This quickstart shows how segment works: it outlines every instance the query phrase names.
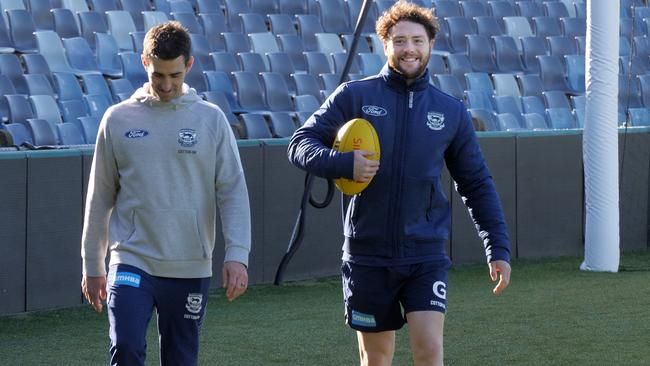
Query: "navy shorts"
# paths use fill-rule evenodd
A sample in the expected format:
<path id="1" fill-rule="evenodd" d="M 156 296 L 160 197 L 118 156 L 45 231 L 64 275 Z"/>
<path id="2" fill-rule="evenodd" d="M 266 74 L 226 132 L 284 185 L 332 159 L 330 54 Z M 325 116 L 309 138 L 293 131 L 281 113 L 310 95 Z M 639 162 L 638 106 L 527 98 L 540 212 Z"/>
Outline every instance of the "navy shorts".
<path id="1" fill-rule="evenodd" d="M 344 261 L 342 267 L 342 276 L 346 323 L 353 329 L 365 332 L 380 332 L 400 329 L 406 322 L 405 314 L 414 311 L 435 311 L 445 313 L 447 305 L 446 295 L 447 291 L 448 271 L 451 265 L 450 259 L 406 265 L 383 267 L 360 265 Z"/>

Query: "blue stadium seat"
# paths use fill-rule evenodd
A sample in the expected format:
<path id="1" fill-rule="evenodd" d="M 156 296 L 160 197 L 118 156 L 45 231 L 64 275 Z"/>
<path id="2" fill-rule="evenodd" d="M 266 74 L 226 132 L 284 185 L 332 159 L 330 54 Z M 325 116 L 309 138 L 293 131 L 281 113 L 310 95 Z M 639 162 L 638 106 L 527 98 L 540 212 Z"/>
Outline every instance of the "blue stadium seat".
<path id="1" fill-rule="evenodd" d="M 547 108 L 546 113 L 547 119 L 551 128 L 556 129 L 570 129 L 577 128 L 577 126 L 572 113 L 570 109 L 566 108 Z"/>
<path id="2" fill-rule="evenodd" d="M 44 74 L 24 74 L 23 77 L 28 87 L 29 95 L 48 95 L 54 98 L 57 97 L 55 93 L 52 86 Z"/>
<path id="3" fill-rule="evenodd" d="M 577 54 L 577 46 L 574 40 L 563 36 L 550 36 L 546 38 L 549 46 L 550 55 L 557 56 L 564 65 L 564 56 Z"/>
<path id="4" fill-rule="evenodd" d="M 497 71 L 497 67 L 494 61 L 492 48 L 489 46 L 490 40 L 487 36 L 475 34 L 469 34 L 466 36 L 468 57 L 472 66 L 472 69 L 477 72 L 482 72 L 493 73 Z"/>
<path id="5" fill-rule="evenodd" d="M 56 126 L 59 143 L 62 145 L 78 145 L 85 144 L 86 142 L 79 128 L 76 124 L 69 122 L 61 123 Z"/>
<path id="6" fill-rule="evenodd" d="M 531 27 L 529 22 L 527 18 L 522 16 L 517 16 L 513 17 L 505 17 L 503 18 L 505 29 L 505 34 L 511 36 L 516 39 L 523 37 L 528 37 L 534 35 Z"/>
<path id="7" fill-rule="evenodd" d="M 446 17 L 458 16 L 462 16 L 462 11 L 458 2 L 454 0 L 433 0 L 432 2 L 434 13 L 438 19 L 442 19 Z"/>
<path id="8" fill-rule="evenodd" d="M 198 13 L 207 14 L 216 13 L 220 13 L 224 14 L 221 8 L 221 1 L 207 0 L 197 0 L 197 8 Z"/>
<path id="9" fill-rule="evenodd" d="M 228 75 L 221 71 L 205 71 L 204 75 L 209 91 L 218 91 L 223 92 L 227 99 L 231 107 L 234 112 L 238 112 L 242 111 L 242 107 L 238 103 L 236 99 L 234 90 L 233 85 Z"/>
<path id="10" fill-rule="evenodd" d="M 494 85 L 494 89 L 495 95 L 511 95 L 515 97 L 521 97 L 521 92 L 514 74 L 508 73 L 504 73 L 502 74 L 492 74 L 492 80 Z"/>
<path id="11" fill-rule="evenodd" d="M 36 30 L 54 30 L 52 15 L 50 11 L 53 7 L 50 0 L 28 0 L 27 2 Z"/>
<path id="12" fill-rule="evenodd" d="M 531 113 L 526 113 L 522 116 L 524 117 L 525 128 L 528 130 L 547 130 L 548 126 L 545 118 L 545 114 Z"/>
<path id="13" fill-rule="evenodd" d="M 460 54 L 451 54 L 447 55 L 447 63 L 449 70 L 449 72 L 457 78 L 461 85 L 463 90 L 467 89 L 466 81 L 464 76 L 465 74 L 473 71 L 471 64 L 467 56 L 459 53 Z"/>
<path id="14" fill-rule="evenodd" d="M 229 28 L 232 32 L 242 32 L 242 26 L 239 14 L 251 12 L 247 1 L 235 0 L 224 0 L 225 10 L 226 17 L 228 22 Z"/>
<path id="15" fill-rule="evenodd" d="M 132 45 L 134 52 L 138 53 L 142 53 L 143 52 L 143 48 L 144 40 L 146 33 L 142 31 L 138 31 L 136 32 L 130 32 L 129 35 L 131 39 Z"/>
<path id="16" fill-rule="evenodd" d="M 23 70 L 21 66 L 20 61 L 16 55 L 12 54 L 0 54 L 0 74 L 7 76 L 11 81 L 16 90 L 17 93 L 22 94 L 27 94 L 29 93 L 27 85 L 23 77 Z"/>
<path id="17" fill-rule="evenodd" d="M 342 74 L 346 64 L 349 54 L 345 52 L 339 52 L 331 54 L 331 58 L 333 62 L 334 67 L 333 68 L 334 73 L 338 74 Z M 353 57 L 351 61 L 349 71 L 348 69 L 348 74 L 353 75 L 350 79 L 357 79 L 361 77 L 361 73 L 358 61 L 358 57 Z"/>
<path id="18" fill-rule="evenodd" d="M 176 1 L 170 1 L 169 4 L 169 13 L 194 13 L 194 9 L 192 4 L 190 1 L 184 0 L 178 0 Z"/>
<path id="19" fill-rule="evenodd" d="M 93 144 L 96 142 L 97 134 L 99 127 L 100 122 L 99 119 L 93 116 L 84 116 L 79 118 L 73 122 L 79 127 L 82 132 L 82 134 L 86 143 Z"/>
<path id="20" fill-rule="evenodd" d="M 532 18 L 538 16 L 544 16 L 545 14 L 544 9 L 541 3 L 536 1 L 517 1 L 515 4 L 515 8 L 519 16 L 528 18 Z"/>
<path id="21" fill-rule="evenodd" d="M 535 96 L 524 96 L 526 97 L 521 97 L 521 101 L 523 109 L 523 114 L 537 114 L 545 118 L 546 112 L 545 114 L 546 107 L 543 101 L 539 97 Z"/>
<path id="22" fill-rule="evenodd" d="M 638 108 L 643 106 L 642 94 L 639 85 L 639 79 L 630 75 L 626 75 L 618 74 L 618 86 L 619 92 L 618 97 L 619 109 Z"/>
<path id="23" fill-rule="evenodd" d="M 325 32 L 319 18 L 313 14 L 297 14 L 296 17 L 298 26 L 298 30 L 299 34 L 303 41 L 303 47 L 305 51 L 313 51 L 317 50 L 317 44 L 315 34 Z"/>
<path id="24" fill-rule="evenodd" d="M 584 95 L 571 95 L 569 99 L 570 99 L 571 108 L 575 110 L 576 109 L 585 109 L 586 107 L 586 96 Z"/>
<path id="25" fill-rule="evenodd" d="M 293 76 L 296 87 L 296 95 L 311 95 L 315 97 L 319 102 L 323 102 L 324 98 L 322 96 L 320 92 L 320 87 L 318 82 L 315 76 L 311 74 L 305 74 L 297 73 L 293 75 Z"/>
<path id="26" fill-rule="evenodd" d="M 304 14 L 308 13 L 306 6 L 306 2 L 303 0 L 278 0 L 278 9 L 280 13 L 287 14 Z"/>
<path id="27" fill-rule="evenodd" d="M 539 65 L 538 56 L 547 55 L 548 53 L 548 49 L 546 40 L 542 38 L 534 36 L 529 36 L 520 38 L 521 44 L 522 57 L 526 72 L 529 73 L 539 73 Z"/>
<path id="28" fill-rule="evenodd" d="M 199 59 L 202 65 L 205 70 L 214 70 L 215 66 L 212 59 L 210 55 L 211 51 L 209 42 L 206 37 L 202 34 L 196 34 L 190 33 L 190 36 L 192 48 L 192 55 L 195 59 Z"/>
<path id="29" fill-rule="evenodd" d="M 239 14 L 244 34 L 257 33 L 264 33 L 269 31 L 266 24 L 265 18 L 266 17 L 259 13 L 246 13 L 242 14 Z"/>
<path id="30" fill-rule="evenodd" d="M 487 95 L 494 95 L 494 87 L 488 73 L 482 72 L 473 72 L 471 73 L 466 73 L 465 75 L 467 90 L 479 91 L 487 93 Z"/>
<path id="31" fill-rule="evenodd" d="M 325 32 L 330 33 L 336 33 L 340 34 L 345 33 L 350 33 L 352 29 L 348 21 L 348 16 L 343 16 L 345 7 L 345 0 L 318 0 L 317 5 L 318 9 L 318 13 L 320 16 L 321 23 Z"/>
<path id="32" fill-rule="evenodd" d="M 118 54 L 122 64 L 122 73 L 123 77 L 129 80 L 134 87 L 138 88 L 142 86 L 145 82 L 148 82 L 148 76 L 146 71 L 143 67 L 140 54 L 132 52 L 123 52 Z"/>
<path id="33" fill-rule="evenodd" d="M 482 91 L 470 90 L 465 90 L 464 93 L 465 100 L 469 108 L 486 110 L 494 112 L 495 108 L 492 102 L 492 96 L 487 93 Z"/>
<path id="34" fill-rule="evenodd" d="M 268 115 L 272 133 L 273 137 L 278 138 L 284 138 L 291 137 L 296 130 L 296 126 L 290 113 L 284 112 L 272 112 L 268 114 Z"/>
<path id="35" fill-rule="evenodd" d="M 631 126 L 650 126 L 650 112 L 647 108 L 643 107 L 637 108 L 630 108 L 627 110 Z"/>
<path id="36" fill-rule="evenodd" d="M 518 119 L 516 115 L 509 113 L 498 113 L 497 118 L 499 126 L 499 131 L 515 131 L 522 130 L 524 126 L 520 125 L 520 124 Z"/>
<path id="37" fill-rule="evenodd" d="M 384 64 L 380 56 L 376 54 L 372 53 L 358 53 L 361 74 L 368 76 L 378 74 L 381 70 Z M 431 66 L 429 66 L 430 73 L 432 76 L 431 70 Z M 428 64 L 431 65 L 431 57 Z M 443 63 L 444 66 L 444 60 Z"/>
<path id="38" fill-rule="evenodd" d="M 319 52 L 304 52 L 305 57 L 307 66 L 307 72 L 317 77 L 319 75 L 323 73 L 332 73 L 333 71 L 331 67 L 331 57 L 323 53 Z"/>
<path id="39" fill-rule="evenodd" d="M 297 35 L 297 31 L 290 16 L 287 14 L 268 14 L 269 23 L 271 32 L 276 35 L 283 34 L 293 34 Z"/>
<path id="40" fill-rule="evenodd" d="M 472 117 L 476 118 L 483 122 L 484 126 L 485 126 L 487 131 L 499 131 L 500 129 L 496 114 L 492 111 L 487 110 L 483 109 L 478 109 L 472 108 L 468 110 Z"/>
<path id="41" fill-rule="evenodd" d="M 238 55 L 240 59 L 242 67 L 242 71 L 245 71 L 253 73 L 256 75 L 262 72 L 268 72 L 269 70 L 266 65 L 264 61 L 264 56 L 258 53 L 252 52 L 245 52 Z"/>
<path id="42" fill-rule="evenodd" d="M 109 88 L 111 92 L 112 98 L 115 103 L 120 102 L 129 98 L 135 91 L 135 89 L 129 80 L 121 78 L 117 79 L 108 79 L 107 81 Z"/>
<path id="43" fill-rule="evenodd" d="M 89 0 L 90 8 L 95 12 L 101 15 L 105 23 L 106 21 L 105 11 L 110 11 L 121 10 L 120 5 L 118 5 L 118 0 Z"/>
<path id="44" fill-rule="evenodd" d="M 286 85 L 289 90 L 290 94 L 295 94 L 295 86 L 293 83 L 293 79 L 291 75 L 295 73 L 296 71 L 293 65 L 293 63 L 289 55 L 283 52 L 276 52 L 274 53 L 267 53 L 266 57 L 268 59 L 270 67 L 270 71 L 276 73 L 280 74 L 284 78 Z"/>
<path id="45" fill-rule="evenodd" d="M 377 9 L 376 3 L 372 2 L 370 6 L 369 10 L 361 31 L 362 34 L 370 34 L 375 32 L 376 20 L 380 14 Z M 363 0 L 347 0 L 346 2 L 348 10 L 349 18 L 348 18 L 351 29 L 353 32 L 357 23 L 363 4 Z"/>
<path id="46" fill-rule="evenodd" d="M 561 18 L 565 17 L 569 17 L 569 13 L 564 3 L 560 1 L 547 1 L 543 3 L 545 14 L 550 17 Z"/>
<path id="47" fill-rule="evenodd" d="M 237 93 L 237 99 L 241 107 L 249 111 L 254 111 L 269 110 L 269 108 L 265 101 L 264 96 L 263 89 L 259 82 L 257 75 L 253 73 L 245 71 L 232 72 L 234 78 L 235 86 Z"/>
<path id="48" fill-rule="evenodd" d="M 565 55 L 565 61 L 567 72 L 567 77 L 569 85 L 572 91 L 580 93 L 585 93 L 585 55 Z"/>
<path id="49" fill-rule="evenodd" d="M 494 99 L 496 110 L 498 114 L 509 114 L 513 115 L 516 119 L 517 123 L 519 127 L 524 127 L 525 123 L 522 115 L 523 109 L 521 105 L 521 100 L 512 96 L 495 96 Z"/>
<path id="50" fill-rule="evenodd" d="M 54 31 L 62 38 L 80 37 L 80 33 L 77 26 L 78 18 L 74 15 L 70 9 L 64 8 L 59 8 L 57 9 L 52 9 L 51 11 L 54 23 Z"/>
<path id="51" fill-rule="evenodd" d="M 228 32 L 224 32 L 222 35 L 224 39 L 225 46 L 225 50 L 230 53 L 237 54 L 243 52 L 250 52 L 251 48 L 248 36 L 241 33 Z"/>
<path id="52" fill-rule="evenodd" d="M 570 38 L 574 38 L 578 36 L 586 36 L 586 18 L 560 18 L 561 26 L 562 24 L 563 35 Z"/>
<path id="53" fill-rule="evenodd" d="M 18 52 L 25 53 L 33 53 L 37 52 L 36 40 L 34 34 L 36 30 L 34 22 L 30 13 L 24 9 L 14 9 L 5 11 L 7 15 L 7 25 L 13 46 Z"/>
<path id="54" fill-rule="evenodd" d="M 366 37 L 360 36 L 357 43 L 355 53 L 360 53 L 364 52 L 368 53 L 372 52 L 368 43 Z M 341 41 L 346 52 L 350 52 L 350 48 L 352 44 L 354 38 L 354 34 L 344 34 L 340 36 Z"/>
<path id="55" fill-rule="evenodd" d="M 320 74 L 319 77 L 321 84 L 325 90 L 335 90 L 340 84 L 341 75 L 340 74 L 332 73 L 329 73 L 325 74 Z"/>
<path id="56" fill-rule="evenodd" d="M 538 37 L 559 36 L 563 35 L 561 26 L 559 21 L 557 17 L 542 16 L 532 17 L 532 22 L 534 34 Z"/>
<path id="57" fill-rule="evenodd" d="M 14 143 L 14 145 L 19 146 L 24 142 L 31 144 L 35 143 L 34 142 L 31 133 L 25 124 L 19 123 L 11 123 L 4 126 L 9 131 L 12 136 Z"/>
<path id="58" fill-rule="evenodd" d="M 102 75 L 98 74 L 89 73 L 81 76 L 83 86 L 84 94 L 91 95 L 103 95 L 108 101 L 113 101 L 113 97 L 106 81 Z"/>
<path id="59" fill-rule="evenodd" d="M 111 35 L 102 33 L 95 33 L 96 54 L 98 66 L 103 74 L 108 77 L 119 78 L 123 77 L 121 61 L 119 55 L 119 48 L 115 40 Z"/>
<path id="60" fill-rule="evenodd" d="M 169 20 L 169 18 L 167 14 L 163 12 L 159 11 L 142 11 L 143 25 L 143 31 L 145 32 L 154 26 L 158 24 L 163 23 Z"/>
<path id="61" fill-rule="evenodd" d="M 200 60 L 195 58 L 192 66 L 186 74 L 185 79 L 185 83 L 196 90 L 199 94 L 208 90 L 207 82 L 206 81 L 204 75 L 205 70 L 202 65 Z"/>
<path id="62" fill-rule="evenodd" d="M 26 96 L 24 95 L 4 95 L 9 112 L 8 116 L 9 118 L 9 123 L 19 123 L 26 124 L 27 119 L 35 117 L 34 116 L 33 112 Z"/>
<path id="63" fill-rule="evenodd" d="M 226 48 L 225 42 L 222 34 L 228 30 L 225 16 L 221 13 L 200 13 L 198 19 L 204 31 L 204 35 L 208 38 L 212 51 L 224 51 Z"/>
<path id="64" fill-rule="evenodd" d="M 498 22 L 497 18 L 490 16 L 478 16 L 473 18 L 476 25 L 477 34 L 482 35 L 489 37 L 494 36 L 499 36 L 503 35 L 503 31 L 501 27 Z"/>
<path id="65" fill-rule="evenodd" d="M 643 75 L 639 75 L 637 76 L 639 83 L 641 95 L 641 99 L 645 108 L 650 108 L 650 74 L 645 74 Z"/>
<path id="66" fill-rule="evenodd" d="M 204 34 L 204 31 L 197 18 L 194 13 L 177 12 L 173 12 L 169 15 L 175 20 L 179 21 L 190 33 L 199 34 Z"/>
<path id="67" fill-rule="evenodd" d="M 105 17 L 98 12 L 91 11 L 89 12 L 81 12 L 77 14 L 79 20 L 80 28 L 80 32 L 81 36 L 85 38 L 92 50 L 96 50 L 96 40 L 95 33 L 108 33 L 108 27 L 106 23 Z"/>
<path id="68" fill-rule="evenodd" d="M 547 108 L 560 108 L 571 109 L 570 103 L 568 97 L 564 92 L 560 91 L 546 91 L 543 93 L 545 102 Z"/>
<path id="69" fill-rule="evenodd" d="M 269 14 L 278 12 L 278 7 L 277 0 L 256 0 L 250 2 L 250 8 L 251 12 L 255 13 L 264 14 Z"/>
<path id="70" fill-rule="evenodd" d="M 428 68 L 430 76 L 432 79 L 434 74 L 445 74 L 450 73 L 448 69 L 443 56 L 442 55 L 433 53 L 430 56 L 428 63 Z M 380 69 L 384 66 L 384 61 L 380 65 Z"/>
<path id="71" fill-rule="evenodd" d="M 129 11 L 119 10 L 117 11 L 108 11 L 106 12 L 108 28 L 110 33 L 116 41 L 120 51 L 133 51 L 133 45 L 129 33 L 138 31 Z"/>
<path id="72" fill-rule="evenodd" d="M 53 31 L 40 31 L 35 32 L 39 53 L 43 56 L 52 72 L 66 72 L 80 75 L 85 72 L 90 71 L 74 68 L 72 67 L 66 55 L 66 51 L 59 35 Z"/>
<path id="73" fill-rule="evenodd" d="M 74 74 L 70 73 L 56 72 L 52 75 L 54 75 L 55 84 L 55 88 L 59 97 L 58 101 L 75 100 L 83 100 L 83 94 L 81 86 L 78 81 Z"/>
<path id="74" fill-rule="evenodd" d="M 280 49 L 277 43 L 276 37 L 272 33 L 268 32 L 262 33 L 255 33 L 249 34 L 249 38 L 251 47 L 251 51 L 258 53 L 264 56 L 267 53 L 276 52 L 280 52 Z M 267 60 L 265 56 L 263 59 L 265 63 L 267 69 L 271 68 L 270 67 Z"/>
<path id="75" fill-rule="evenodd" d="M 463 53 L 467 52 L 467 45 L 466 36 L 470 34 L 476 34 L 471 19 L 466 18 L 461 16 L 462 17 L 448 17 L 444 19 L 446 23 L 450 41 L 450 45 L 455 53 Z"/>
<path id="76" fill-rule="evenodd" d="M 538 56 L 540 67 L 541 78 L 543 82 L 544 90 L 549 91 L 557 90 L 566 92 L 571 90 L 570 86 L 569 86 L 564 74 L 564 67 L 558 56 Z"/>
<path id="77" fill-rule="evenodd" d="M 488 1 L 488 9 L 491 15 L 497 19 L 501 19 L 506 16 L 517 16 L 515 9 L 514 3 L 507 1 L 497 0 L 499 1 Z"/>
<path id="78" fill-rule="evenodd" d="M 152 10 L 148 0 L 120 0 L 122 10 L 129 12 L 134 23 L 136 27 L 137 31 L 145 31 L 144 26 L 143 12 Z"/>
<path id="79" fill-rule="evenodd" d="M 171 8 L 170 4 L 168 0 L 153 0 L 152 2 L 154 10 L 164 12 L 162 13 L 168 14 L 171 12 Z"/>
<path id="80" fill-rule="evenodd" d="M 228 74 L 234 71 L 241 71 L 242 69 L 240 63 L 234 54 L 227 52 L 213 52 L 209 54 L 212 59 L 212 63 L 215 71 L 222 71 Z"/>
<path id="81" fill-rule="evenodd" d="M 507 36 L 493 36 L 492 41 L 494 48 L 494 53 L 496 66 L 499 72 L 514 73 L 522 73 L 524 69 L 520 55 L 517 48 L 517 42 L 513 37 Z"/>
<path id="82" fill-rule="evenodd" d="M 463 15 L 468 18 L 471 18 L 483 16 L 488 16 L 488 10 L 486 5 L 484 2 L 474 1 L 459 1 Z"/>
<path id="83" fill-rule="evenodd" d="M 65 38 L 61 40 L 71 67 L 77 70 L 81 70 L 81 73 L 88 72 L 100 73 L 99 65 L 97 63 L 95 56 L 85 38 L 79 37 L 75 37 L 71 38 Z M 66 71 L 64 70 L 54 70 L 57 71 Z"/>
<path id="84" fill-rule="evenodd" d="M 9 95 L 16 94 L 16 91 L 11 80 L 7 76 L 0 74 L 0 95 Z M 9 111 L 6 99 L 4 98 L 0 98 L 0 126 L 2 126 L 3 122 L 7 122 L 9 117 Z"/>
<path id="85" fill-rule="evenodd" d="M 55 129 L 47 120 L 36 118 L 31 119 L 27 119 L 26 126 L 30 132 L 33 137 L 33 141 L 34 145 L 38 146 L 51 145 L 58 145 L 58 137 Z"/>
<path id="86" fill-rule="evenodd" d="M 219 91 L 207 91 L 202 93 L 205 100 L 209 102 L 217 105 L 224 113 L 229 123 L 232 125 L 240 126 L 240 122 L 231 110 L 230 105 L 224 93 Z"/>
<path id="87" fill-rule="evenodd" d="M 6 22 L 4 17 L 0 15 L 0 54 L 10 54 L 16 51 L 14 47 L 13 43 L 7 30 Z"/>
<path id="88" fill-rule="evenodd" d="M 300 36 L 288 34 L 277 35 L 279 45 L 282 51 L 283 52 L 288 54 L 291 59 L 295 69 L 301 71 L 307 71 L 307 66 L 306 61 L 303 52 L 305 51 L 303 45 L 302 40 Z"/>
<path id="89" fill-rule="evenodd" d="M 435 75 L 434 79 L 436 84 L 440 89 L 446 93 L 451 95 L 459 99 L 463 99 L 463 87 L 456 76 L 449 74 L 438 74 L 440 75 Z"/>
<path id="90" fill-rule="evenodd" d="M 263 115 L 254 113 L 244 113 L 239 115 L 245 130 L 247 139 L 260 139 L 271 138 L 273 137 L 271 133 L 270 129 Z"/>
<path id="91" fill-rule="evenodd" d="M 59 108 L 61 112 L 63 121 L 66 122 L 74 122 L 80 117 L 84 117 L 88 116 L 88 112 L 86 106 L 85 101 L 78 99 L 74 99 L 72 100 L 66 100 L 58 102 Z"/>
<path id="92" fill-rule="evenodd" d="M 104 95 L 95 95 L 92 94 L 88 95 L 84 95 L 84 99 L 87 107 L 90 113 L 90 116 L 93 116 L 101 120 L 106 110 L 112 105 L 112 101 L 108 97 Z"/>
<path id="93" fill-rule="evenodd" d="M 319 101 L 315 96 L 311 95 L 296 95 L 293 99 L 296 111 L 301 112 L 308 112 L 312 113 L 319 109 L 320 105 Z"/>

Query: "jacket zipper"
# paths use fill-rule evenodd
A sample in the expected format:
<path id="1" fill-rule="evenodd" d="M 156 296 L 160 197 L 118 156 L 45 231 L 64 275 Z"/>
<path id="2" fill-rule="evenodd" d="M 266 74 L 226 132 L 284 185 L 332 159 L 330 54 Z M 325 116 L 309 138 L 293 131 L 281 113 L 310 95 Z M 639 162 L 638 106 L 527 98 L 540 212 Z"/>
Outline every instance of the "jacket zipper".
<path id="1" fill-rule="evenodd" d="M 399 157 L 398 161 L 399 173 L 397 180 L 397 185 L 395 188 L 394 219 L 397 225 L 393 225 L 394 230 L 393 237 L 394 246 L 397 257 L 403 257 L 404 255 L 403 247 L 401 244 L 401 234 L 400 225 L 402 220 L 401 213 L 401 190 L 403 178 L 405 149 L 404 148 L 406 136 L 407 126 L 409 122 L 409 112 L 413 107 L 414 91 L 408 91 L 408 108 L 406 112 L 406 117 L 403 124 L 400 127 L 401 130 L 398 147 Z"/>

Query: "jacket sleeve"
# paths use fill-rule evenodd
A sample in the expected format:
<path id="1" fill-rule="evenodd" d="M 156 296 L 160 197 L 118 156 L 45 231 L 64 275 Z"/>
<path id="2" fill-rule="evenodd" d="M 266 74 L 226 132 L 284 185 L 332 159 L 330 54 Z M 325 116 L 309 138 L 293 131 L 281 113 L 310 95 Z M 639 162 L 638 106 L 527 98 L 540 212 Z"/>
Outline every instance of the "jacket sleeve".
<path id="1" fill-rule="evenodd" d="M 457 132 L 445 154 L 446 163 L 458 191 L 469 212 L 485 248 L 485 252 L 488 262 L 496 260 L 510 261 L 510 247 L 505 220 L 493 179 L 486 164 L 478 143 L 469 115 L 465 108 L 461 103 L 460 112 L 460 122 Z"/>
<path id="2" fill-rule="evenodd" d="M 289 141 L 288 152 L 289 160 L 298 167 L 317 176 L 331 179 L 342 178 L 353 179 L 353 172 L 354 156 L 353 152 L 342 153 L 336 152 L 332 148 L 338 130 L 347 120 L 346 116 L 351 96 L 348 86 L 344 84 L 338 87 L 322 106 L 293 135 Z"/>
<path id="3" fill-rule="evenodd" d="M 225 243 L 225 253 L 224 262 L 233 261 L 241 263 L 247 266 L 251 247 L 251 218 L 249 200 L 245 178 L 236 141 L 224 114 L 220 112 L 219 130 L 217 135 L 216 168 L 215 184 L 216 198 L 222 225 L 222 230 Z"/>
<path id="4" fill-rule="evenodd" d="M 110 117 L 110 109 L 103 118 L 98 131 L 87 191 L 81 249 L 82 265 L 83 274 L 87 276 L 106 276 L 105 260 L 108 246 L 108 225 L 110 214 L 113 208 L 119 187 L 119 180 L 117 166 L 113 151 L 111 137 L 107 122 Z"/>

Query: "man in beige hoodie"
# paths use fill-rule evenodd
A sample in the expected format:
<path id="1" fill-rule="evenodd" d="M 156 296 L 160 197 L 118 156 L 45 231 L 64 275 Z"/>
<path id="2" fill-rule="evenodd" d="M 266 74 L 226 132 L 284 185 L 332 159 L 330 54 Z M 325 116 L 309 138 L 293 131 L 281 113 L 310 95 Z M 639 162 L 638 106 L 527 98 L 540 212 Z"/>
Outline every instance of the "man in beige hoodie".
<path id="1" fill-rule="evenodd" d="M 235 139 L 223 112 L 216 106 L 201 100 L 193 89 L 184 84 L 185 75 L 192 66 L 191 43 L 187 31 L 177 22 L 167 22 L 154 27 L 145 36 L 142 60 L 150 81 L 136 91 L 131 98 L 108 109 L 100 123 L 88 188 L 82 243 L 83 274 L 82 292 L 96 311 L 101 312 L 103 299 L 108 301 L 111 365 L 144 365 L 147 327 L 155 307 L 157 313 L 162 365 L 197 365 L 199 333 L 207 302 L 218 207 L 225 240 L 225 258 L 223 268 L 223 285 L 230 301 L 245 293 L 248 283 L 247 268 L 251 234 L 250 211 L 246 185 Z M 108 249 L 110 253 L 108 276 L 105 264 Z"/>

